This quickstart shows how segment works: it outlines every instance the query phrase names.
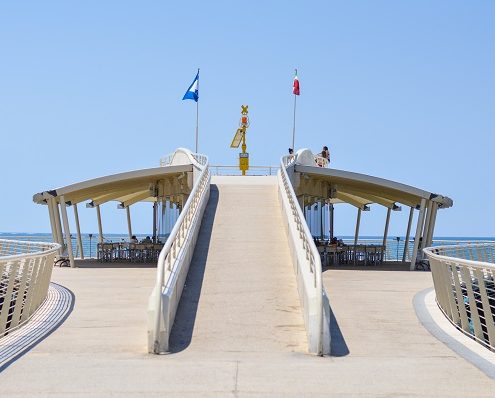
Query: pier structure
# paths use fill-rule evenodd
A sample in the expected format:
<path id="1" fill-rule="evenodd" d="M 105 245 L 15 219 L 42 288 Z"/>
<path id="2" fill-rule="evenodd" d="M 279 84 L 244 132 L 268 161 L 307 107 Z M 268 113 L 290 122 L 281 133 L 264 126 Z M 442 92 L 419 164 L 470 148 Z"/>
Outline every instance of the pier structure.
<path id="1" fill-rule="evenodd" d="M 317 158 L 310 150 L 302 149 L 295 154 L 283 157 L 282 163 L 286 168 L 297 195 L 300 207 L 304 209 L 315 204 L 328 207 L 330 240 L 334 234 L 334 205 L 340 203 L 346 203 L 356 208 L 357 212 L 355 228 L 354 246 L 358 245 L 361 216 L 361 211 L 369 211 L 371 203 L 383 206 L 387 209 L 386 219 L 384 223 L 383 246 L 386 245 L 391 212 L 402 210 L 402 206 L 409 207 L 409 214 L 408 223 L 405 229 L 405 240 L 402 262 L 409 261 L 411 270 L 415 269 L 418 256 L 422 256 L 421 250 L 432 245 L 434 229 L 438 210 L 451 207 L 454 203 L 449 197 L 427 191 L 401 183 L 363 174 L 324 167 L 317 167 Z M 412 253 L 408 253 L 415 209 L 418 213 Z"/>
<path id="2" fill-rule="evenodd" d="M 86 207 L 95 208 L 98 227 L 98 241 L 100 245 L 105 242 L 104 227 L 100 208 L 105 204 L 112 202 L 120 209 L 124 209 L 126 213 L 127 229 L 129 240 L 133 237 L 131 214 L 131 206 L 139 202 L 149 202 L 153 204 L 153 243 L 157 242 L 158 232 L 159 206 L 181 208 L 187 200 L 189 194 L 193 188 L 198 173 L 200 162 L 204 162 L 204 158 L 200 155 L 193 155 L 189 150 L 179 149 L 172 154 L 162 159 L 159 167 L 132 171 L 101 177 L 38 193 L 33 196 L 33 201 L 38 204 L 47 205 L 53 241 L 60 244 L 60 256 L 68 257 L 71 267 L 75 266 L 70 227 L 67 208 L 72 208 L 76 227 L 76 239 L 81 259 L 86 258 L 82 242 L 78 212 L 78 205 L 86 201 Z"/>
<path id="3" fill-rule="evenodd" d="M 426 272 L 408 272 L 411 263 L 323 268 L 320 254 L 304 217 L 304 205 L 315 200 L 324 201 L 326 206 L 344 202 L 359 207 L 378 202 L 390 210 L 405 204 L 420 213 L 421 226 L 418 241 L 433 233 L 435 209 L 449 207 L 453 202 L 446 197 L 369 176 L 318 167 L 310 151 L 298 151 L 295 156 L 282 158 L 277 176 L 211 176 L 208 157 L 180 150 L 164 160 L 162 168 L 191 167 L 178 172 L 177 180 L 191 181 L 178 217 L 156 264 L 124 264 L 74 259 L 75 268 L 54 268 L 53 281 L 73 291 L 77 304 L 56 331 L 7 365 L 0 376 L 0 387 L 6 394 L 47 395 L 54 393 L 101 396 L 112 394 L 131 396 L 154 395 L 271 396 L 279 394 L 285 396 L 372 396 L 397 395 L 428 396 L 449 395 L 490 397 L 495 383 L 495 371 L 486 364 L 495 359 L 484 354 L 464 355 L 469 343 L 452 343 L 447 328 L 442 337 L 431 328 L 440 310 L 427 301 L 431 291 L 431 275 Z M 67 205 L 62 189 L 35 195 L 39 204 L 47 193 Z M 27 372 L 33 375 L 28 383 L 21 383 Z"/>

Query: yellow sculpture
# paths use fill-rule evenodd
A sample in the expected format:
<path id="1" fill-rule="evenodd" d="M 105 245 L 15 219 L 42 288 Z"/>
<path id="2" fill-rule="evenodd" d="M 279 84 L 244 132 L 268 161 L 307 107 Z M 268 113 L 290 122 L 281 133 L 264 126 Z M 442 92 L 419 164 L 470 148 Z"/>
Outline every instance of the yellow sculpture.
<path id="1" fill-rule="evenodd" d="M 247 147 L 246 142 L 246 132 L 249 125 L 248 109 L 248 105 L 241 105 L 241 113 L 240 126 L 237 130 L 231 144 L 231 148 L 238 148 L 242 140 L 242 153 L 239 153 L 239 168 L 241 171 L 243 176 L 246 175 L 246 172 L 249 168 L 249 153 L 246 152 Z"/>

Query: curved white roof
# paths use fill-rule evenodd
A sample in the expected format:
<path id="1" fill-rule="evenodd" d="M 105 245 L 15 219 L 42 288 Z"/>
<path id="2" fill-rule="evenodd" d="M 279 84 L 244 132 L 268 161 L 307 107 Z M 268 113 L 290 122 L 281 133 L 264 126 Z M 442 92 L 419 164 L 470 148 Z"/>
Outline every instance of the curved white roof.
<path id="1" fill-rule="evenodd" d="M 331 190 L 329 197 L 335 198 L 341 201 L 353 204 L 360 207 L 370 203 L 378 203 L 388 207 L 394 208 L 396 202 L 404 204 L 416 208 L 420 206 L 422 199 L 429 200 L 436 202 L 439 208 L 448 208 L 452 206 L 453 202 L 451 198 L 401 183 L 385 179 L 364 174 L 328 168 L 324 168 L 314 165 L 314 160 L 308 161 L 310 157 L 306 156 L 299 156 L 306 154 L 310 150 L 300 150 L 297 154 L 294 166 L 295 171 L 314 179 L 328 184 Z"/>

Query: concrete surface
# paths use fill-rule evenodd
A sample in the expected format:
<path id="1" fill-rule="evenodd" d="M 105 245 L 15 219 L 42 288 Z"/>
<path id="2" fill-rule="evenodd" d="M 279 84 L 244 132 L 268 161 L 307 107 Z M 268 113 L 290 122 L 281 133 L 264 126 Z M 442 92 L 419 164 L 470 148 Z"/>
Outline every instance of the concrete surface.
<path id="1" fill-rule="evenodd" d="M 257 184 L 256 177 L 246 177 L 243 187 L 233 180 L 215 180 L 195 256 L 174 332 L 172 353 L 160 356 L 146 354 L 146 306 L 155 278 L 156 269 L 137 265 L 121 268 L 113 266 L 55 269 L 53 280 L 72 290 L 77 298 L 73 312 L 60 328 L 0 374 L 0 392 L 5 397 L 37 396 L 153 397 L 164 396 L 250 397 L 254 396 L 287 397 L 319 396 L 366 397 L 405 396 L 494 397 L 495 382 L 430 334 L 416 317 L 412 302 L 415 293 L 432 286 L 430 272 L 379 271 L 373 268 L 344 270 L 334 267 L 323 274 L 335 318 L 332 332 L 335 357 L 320 358 L 305 353 L 306 340 L 283 229 L 275 227 L 281 222 L 274 185 L 264 180 Z"/>

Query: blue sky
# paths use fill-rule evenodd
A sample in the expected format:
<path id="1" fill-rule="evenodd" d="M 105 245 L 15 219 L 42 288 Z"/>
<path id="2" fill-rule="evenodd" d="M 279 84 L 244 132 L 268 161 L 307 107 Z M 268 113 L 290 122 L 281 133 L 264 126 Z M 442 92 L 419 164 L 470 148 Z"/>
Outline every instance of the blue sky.
<path id="1" fill-rule="evenodd" d="M 235 164 L 238 152 L 228 147 L 237 124 L 241 104 L 249 104 L 251 120 L 248 142 L 252 165 L 277 164 L 291 142 L 293 68 L 298 67 L 302 93 L 298 100 L 296 147 L 309 147 L 316 151 L 326 144 L 331 148 L 333 167 L 384 177 L 453 197 L 454 208 L 439 212 L 436 236 L 494 236 L 495 211 L 491 205 L 495 192 L 493 177 L 495 86 L 494 23 L 495 1 L 310 1 L 299 3 L 257 1 L 235 2 L 87 1 L 83 2 L 47 1 L 0 2 L 0 122 L 2 179 L 0 201 L 0 231 L 41 232 L 50 230 L 46 208 L 32 204 L 32 193 L 115 172 L 156 166 L 160 157 L 179 147 L 194 147 L 195 102 L 180 100 L 200 66 L 200 151 L 209 155 L 212 164 Z M 376 206 L 362 217 L 362 235 L 381 235 L 386 211 Z M 106 232 L 125 232 L 125 214 L 112 204 L 103 207 Z M 336 232 L 341 235 L 353 234 L 355 211 L 344 207 L 338 209 Z M 151 229 L 151 210 L 142 205 L 134 214 L 134 230 L 146 233 Z M 81 210 L 81 228 L 88 232 L 97 230 L 94 209 Z M 408 215 L 393 213 L 390 235 L 404 234 Z"/>

